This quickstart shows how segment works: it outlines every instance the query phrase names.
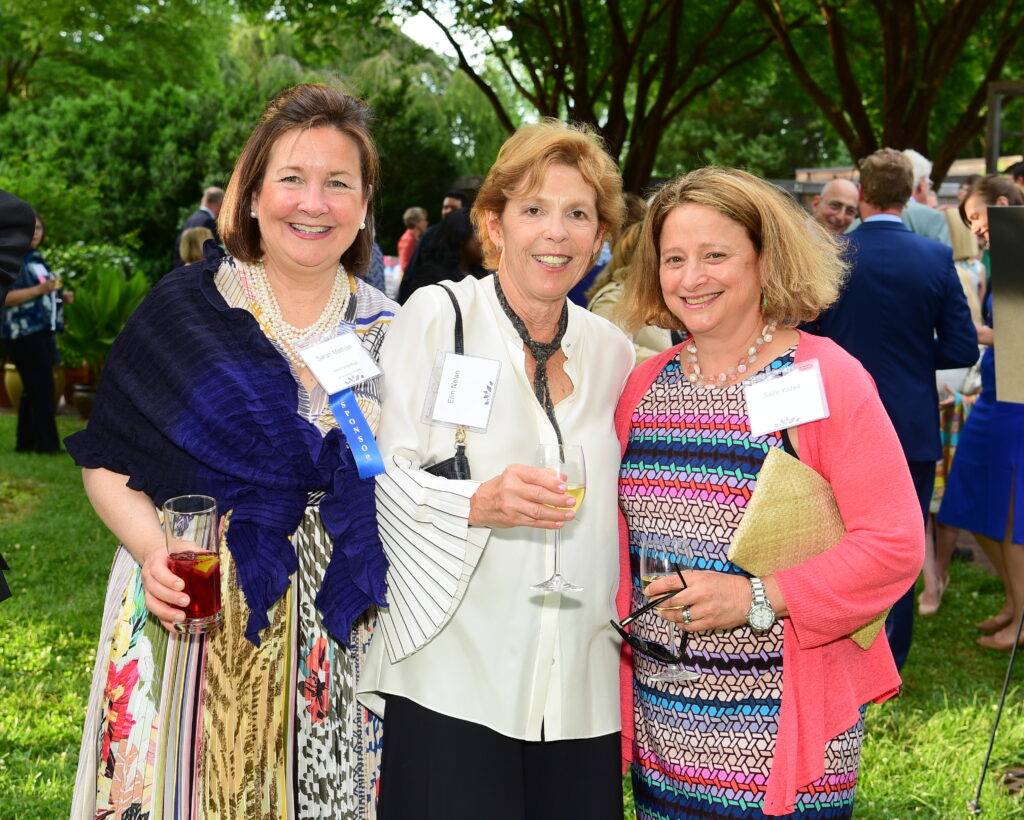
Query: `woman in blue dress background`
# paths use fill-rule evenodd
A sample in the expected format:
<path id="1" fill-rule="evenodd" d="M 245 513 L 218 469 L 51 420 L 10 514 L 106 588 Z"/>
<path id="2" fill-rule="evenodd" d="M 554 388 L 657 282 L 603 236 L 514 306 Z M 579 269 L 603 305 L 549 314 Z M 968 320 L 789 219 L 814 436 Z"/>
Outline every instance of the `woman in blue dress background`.
<path id="1" fill-rule="evenodd" d="M 997 400 L 995 378 L 995 345 L 992 318 L 992 292 L 986 297 L 984 311 L 986 325 L 978 327 L 979 343 L 989 345 L 981 359 L 982 390 L 962 431 L 939 515 L 939 522 L 972 531 L 995 568 L 1005 588 L 1006 600 L 998 613 L 977 625 L 986 634 L 978 638 L 978 645 L 1006 651 L 1012 648 L 1024 601 L 1024 470 L 1024 405 Z M 988 208 L 1024 204 L 1024 190 L 1007 177 L 990 175 L 975 181 L 960 206 L 961 218 L 981 240 L 989 241 Z"/>

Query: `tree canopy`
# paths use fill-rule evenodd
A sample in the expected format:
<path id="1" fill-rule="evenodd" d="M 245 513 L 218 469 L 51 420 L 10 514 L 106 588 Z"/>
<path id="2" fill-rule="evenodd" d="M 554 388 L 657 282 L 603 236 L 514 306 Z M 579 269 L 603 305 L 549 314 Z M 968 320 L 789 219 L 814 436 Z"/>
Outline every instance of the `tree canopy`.
<path id="1" fill-rule="evenodd" d="M 1018 0 L 872 0 L 868 2 L 836 2 L 828 0 L 753 0 L 770 26 L 781 52 L 804 91 L 846 145 L 853 159 L 860 159 L 880 147 L 913 148 L 934 160 L 933 179 L 941 181 L 953 161 L 984 129 L 987 83 L 1004 77 L 1008 67 L 1019 75 L 1024 68 L 1019 46 L 1024 32 L 1024 2 Z"/>

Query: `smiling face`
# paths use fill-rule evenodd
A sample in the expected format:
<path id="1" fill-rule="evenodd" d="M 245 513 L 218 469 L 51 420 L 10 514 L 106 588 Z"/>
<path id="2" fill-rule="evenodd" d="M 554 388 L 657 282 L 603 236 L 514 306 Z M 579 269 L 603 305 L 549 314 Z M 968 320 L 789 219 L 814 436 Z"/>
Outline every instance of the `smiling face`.
<path id="1" fill-rule="evenodd" d="M 811 209 L 814 219 L 832 234 L 837 236 L 844 233 L 857 215 L 859 194 L 856 186 L 848 180 L 835 179 L 829 181 L 824 187 L 821 194 L 813 199 Z"/>
<path id="2" fill-rule="evenodd" d="M 987 243 L 989 239 L 989 231 L 987 211 L 989 207 L 981 195 L 975 194 L 967 198 L 964 204 L 964 213 L 967 218 L 970 229 L 977 237 Z M 994 208 L 1009 205 L 1009 200 L 1004 196 L 999 196 L 993 204 Z"/>
<path id="3" fill-rule="evenodd" d="M 358 144 L 349 136 L 329 127 L 297 129 L 283 134 L 272 147 L 261 187 L 252 200 L 252 207 L 257 213 L 267 268 L 296 275 L 334 273 L 341 256 L 353 243 L 367 210 L 361 174 L 361 158 Z"/>
<path id="4" fill-rule="evenodd" d="M 734 336 L 747 336 L 760 319 L 761 288 L 758 255 L 746 229 L 740 224 L 711 207 L 688 203 L 672 209 L 663 223 L 659 243 L 659 273 L 663 297 L 668 308 L 697 339 L 706 334 L 727 341 Z"/>
<path id="5" fill-rule="evenodd" d="M 561 302 L 572 287 L 585 275 L 602 243 L 604 231 L 599 223 L 596 192 L 574 167 L 554 163 L 548 170 L 539 189 L 530 192 L 518 190 L 507 201 L 501 215 L 487 211 L 487 225 L 491 241 L 502 250 L 498 271 L 504 289 L 514 307 L 517 302 L 536 303 Z"/>

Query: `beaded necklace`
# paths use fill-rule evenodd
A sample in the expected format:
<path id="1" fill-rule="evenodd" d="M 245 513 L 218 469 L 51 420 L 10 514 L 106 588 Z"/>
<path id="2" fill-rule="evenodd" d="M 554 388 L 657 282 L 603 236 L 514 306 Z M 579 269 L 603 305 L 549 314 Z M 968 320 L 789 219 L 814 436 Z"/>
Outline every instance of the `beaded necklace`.
<path id="1" fill-rule="evenodd" d="M 777 328 L 777 321 L 770 321 L 762 330 L 760 334 L 735 365 L 713 377 L 707 377 L 702 374 L 697 356 L 698 351 L 692 333 L 685 347 L 688 353 L 688 367 L 687 378 L 691 384 L 695 384 L 699 381 L 705 389 L 725 387 L 735 380 L 741 379 L 748 371 L 757 358 L 761 348 L 764 344 L 771 341 Z"/>
<path id="2" fill-rule="evenodd" d="M 246 266 L 252 287 L 250 297 L 255 305 L 261 306 L 271 337 L 279 343 L 286 357 L 296 369 L 306 368 L 305 363 L 295 348 L 296 344 L 336 330 L 341 320 L 349 294 L 345 285 L 347 278 L 343 266 L 339 264 L 328 301 L 317 321 L 305 328 L 297 328 L 283 319 L 279 303 L 269 282 L 263 261 L 259 260 Z"/>

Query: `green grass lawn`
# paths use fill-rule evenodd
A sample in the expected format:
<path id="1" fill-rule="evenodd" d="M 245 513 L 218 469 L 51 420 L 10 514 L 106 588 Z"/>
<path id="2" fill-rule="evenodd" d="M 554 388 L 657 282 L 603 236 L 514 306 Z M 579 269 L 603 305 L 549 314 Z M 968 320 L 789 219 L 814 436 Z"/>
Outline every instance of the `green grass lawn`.
<path id="1" fill-rule="evenodd" d="M 112 538 L 92 512 L 82 491 L 79 472 L 67 457 L 13 454 L 14 415 L 0 415 L 0 550 L 13 568 L 7 575 L 15 596 L 0 605 L 0 817 L 26 820 L 67 816 L 107 572 L 113 552 Z M 994 612 L 1000 604 L 999 583 L 976 568 L 955 562 L 952 582 L 938 617 L 918 620 L 914 649 L 904 673 L 905 693 L 889 703 L 869 708 L 856 816 L 862 820 L 945 819 L 966 816 L 965 801 L 972 800 L 1008 656 L 975 647 L 973 623 Z M 1021 697 L 1024 659 L 1020 661 L 994 750 L 992 770 L 982 793 L 983 818 L 1024 817 L 1024 800 L 1009 797 L 998 783 L 998 772 L 1013 764 L 1024 765 L 1024 704 Z M 79 425 L 66 417 L 58 418 L 63 435 Z"/>

